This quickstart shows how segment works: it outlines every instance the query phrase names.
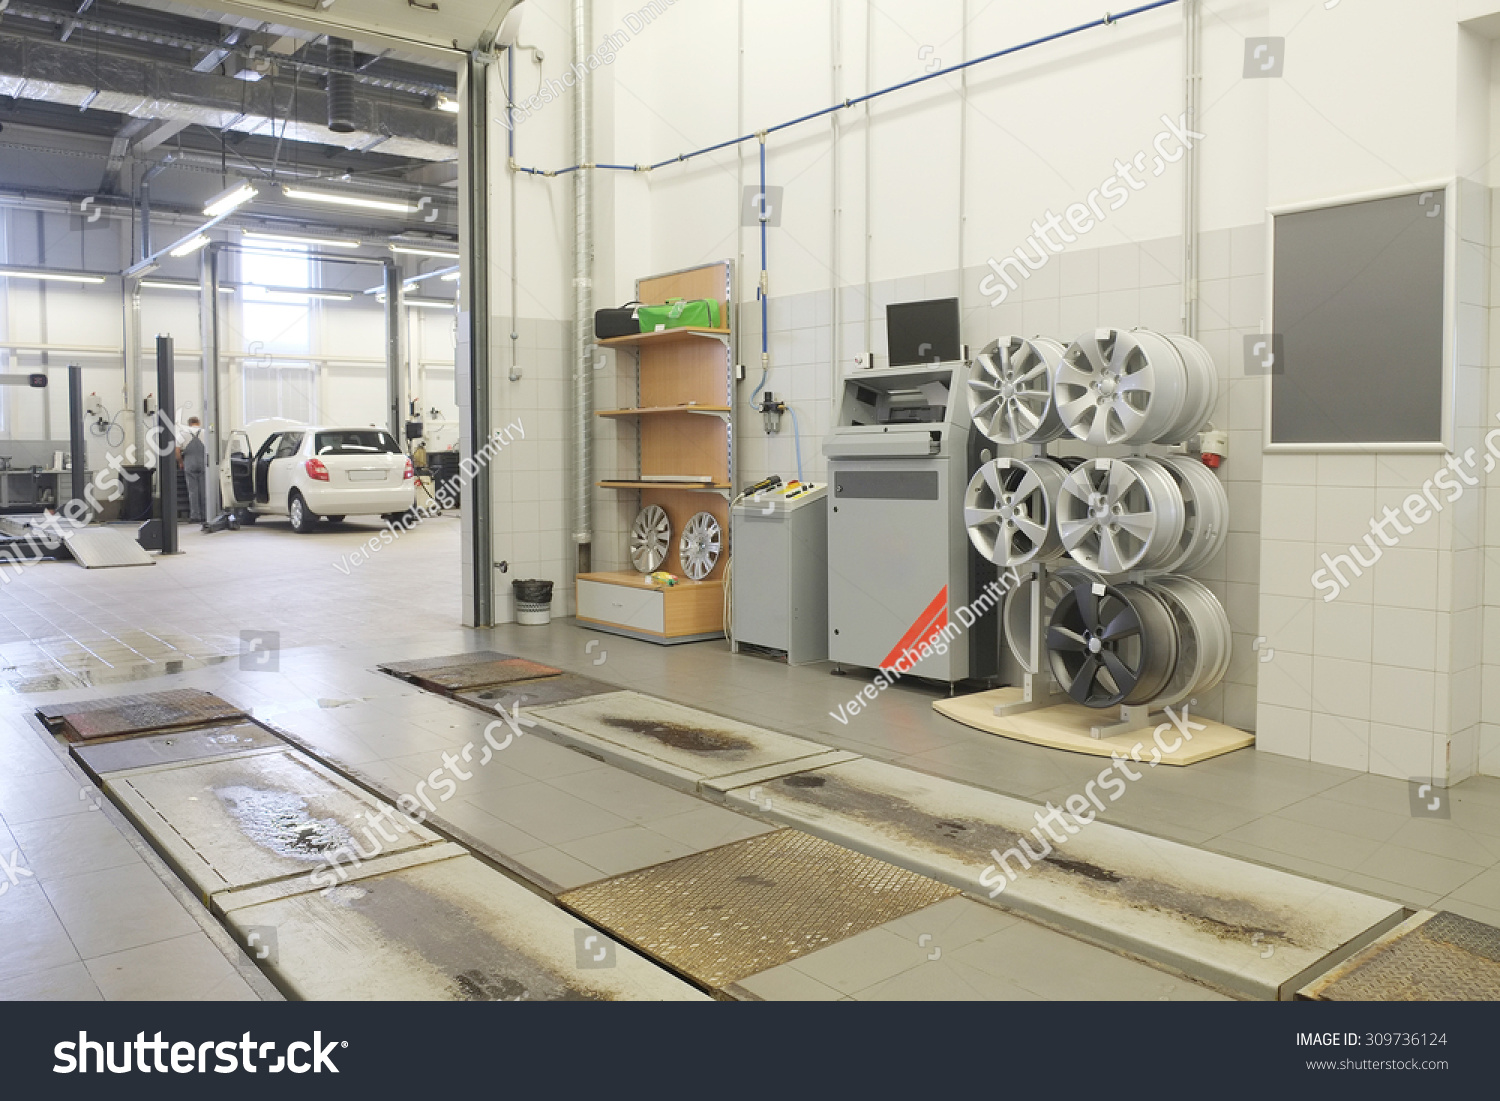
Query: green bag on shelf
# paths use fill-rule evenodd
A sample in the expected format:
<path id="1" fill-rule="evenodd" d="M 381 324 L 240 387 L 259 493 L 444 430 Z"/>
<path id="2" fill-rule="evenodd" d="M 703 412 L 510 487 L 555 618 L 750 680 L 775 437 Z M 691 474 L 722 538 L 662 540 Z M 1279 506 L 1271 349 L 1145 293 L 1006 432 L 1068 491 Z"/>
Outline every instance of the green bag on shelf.
<path id="1" fill-rule="evenodd" d="M 718 301 L 709 299 L 688 300 L 684 299 L 673 299 L 662 305 L 637 307 L 641 333 L 651 333 L 662 329 L 685 328 L 720 328 L 720 305 Z"/>

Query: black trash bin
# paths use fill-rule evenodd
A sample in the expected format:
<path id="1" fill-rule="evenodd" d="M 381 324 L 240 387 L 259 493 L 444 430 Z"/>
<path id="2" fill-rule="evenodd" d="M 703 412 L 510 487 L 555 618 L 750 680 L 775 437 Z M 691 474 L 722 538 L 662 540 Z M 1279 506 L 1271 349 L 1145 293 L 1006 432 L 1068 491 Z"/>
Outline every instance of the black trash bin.
<path id="1" fill-rule="evenodd" d="M 550 623 L 550 606 L 554 583 L 550 581 L 533 579 L 517 579 L 512 582 L 516 608 L 517 623 L 523 625 L 545 625 Z"/>
<path id="2" fill-rule="evenodd" d="M 154 469 L 144 466 L 122 466 L 120 477 L 124 491 L 124 495 L 121 507 L 121 520 L 133 522 L 141 522 L 151 519 L 153 508 L 154 486 Z"/>

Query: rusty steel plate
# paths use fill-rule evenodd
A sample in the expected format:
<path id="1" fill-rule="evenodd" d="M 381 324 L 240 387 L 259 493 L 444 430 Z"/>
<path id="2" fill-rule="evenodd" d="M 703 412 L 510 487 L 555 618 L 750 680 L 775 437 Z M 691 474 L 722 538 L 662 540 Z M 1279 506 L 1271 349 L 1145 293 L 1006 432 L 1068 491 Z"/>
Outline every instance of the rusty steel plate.
<path id="1" fill-rule="evenodd" d="M 559 675 L 562 670 L 525 659 L 496 652 L 485 651 L 436 659 L 379 666 L 382 670 L 410 681 L 429 690 L 450 692 L 482 688 Z"/>
<path id="2" fill-rule="evenodd" d="M 422 673 L 470 663 L 480 663 L 513 659 L 516 655 L 495 651 L 483 650 L 401 662 L 383 663 L 377 666 L 379 670 L 397 676 L 406 678 L 413 674 Z"/>
<path id="3" fill-rule="evenodd" d="M 488 710 L 510 712 L 517 704 L 524 709 L 529 709 L 586 697 L 621 691 L 620 687 L 573 674 L 562 675 L 466 691 L 458 693 L 458 698 Z"/>
<path id="4" fill-rule="evenodd" d="M 793 960 L 959 893 L 950 886 L 798 831 L 781 830 L 580 888 L 558 897 L 561 904 L 646 954 L 714 989 Z"/>
<path id="5" fill-rule="evenodd" d="M 193 689 L 183 689 L 160 693 L 119 697 L 86 705 L 67 705 L 69 709 L 52 715 L 52 722 L 58 723 L 70 741 L 91 741 L 99 739 L 124 737 L 170 729 L 216 724 L 247 717 L 245 712 L 213 694 Z"/>
<path id="6" fill-rule="evenodd" d="M 1500 1001 L 1500 929 L 1450 912 L 1421 912 L 1301 991 L 1302 998 L 1326 1001 Z"/>

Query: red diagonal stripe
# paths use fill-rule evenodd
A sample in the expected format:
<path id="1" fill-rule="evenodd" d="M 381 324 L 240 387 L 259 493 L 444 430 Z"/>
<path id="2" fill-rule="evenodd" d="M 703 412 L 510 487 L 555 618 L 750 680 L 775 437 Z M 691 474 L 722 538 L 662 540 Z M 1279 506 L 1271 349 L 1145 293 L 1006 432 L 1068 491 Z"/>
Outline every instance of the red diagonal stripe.
<path id="1" fill-rule="evenodd" d="M 882 670 L 892 668 L 905 650 L 918 650 L 922 643 L 929 641 L 948 623 L 948 589 L 945 585 L 880 664 Z"/>

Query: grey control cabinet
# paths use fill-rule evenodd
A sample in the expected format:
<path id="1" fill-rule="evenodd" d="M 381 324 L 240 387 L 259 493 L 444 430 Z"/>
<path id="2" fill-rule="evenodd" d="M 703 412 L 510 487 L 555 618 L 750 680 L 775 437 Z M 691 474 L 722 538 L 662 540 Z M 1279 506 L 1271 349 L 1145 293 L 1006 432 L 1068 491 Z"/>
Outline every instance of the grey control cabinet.
<path id="1" fill-rule="evenodd" d="M 731 512 L 731 563 L 732 637 L 734 652 L 743 644 L 784 652 L 790 665 L 800 665 L 828 659 L 827 539 L 828 525 L 826 486 L 814 486 L 789 499 L 785 487 L 738 503 Z"/>

